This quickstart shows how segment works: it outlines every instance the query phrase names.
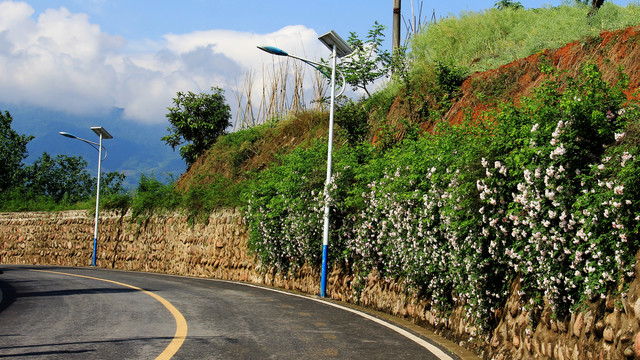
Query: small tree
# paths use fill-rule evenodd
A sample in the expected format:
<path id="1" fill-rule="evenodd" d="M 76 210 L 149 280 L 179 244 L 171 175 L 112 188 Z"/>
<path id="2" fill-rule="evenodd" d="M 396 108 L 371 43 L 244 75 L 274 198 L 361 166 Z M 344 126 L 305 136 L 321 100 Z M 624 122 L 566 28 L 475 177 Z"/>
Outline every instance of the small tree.
<path id="1" fill-rule="evenodd" d="M 161 138 L 174 149 L 178 146 L 183 145 L 180 149 L 181 156 L 189 166 L 215 142 L 219 136 L 225 133 L 227 128 L 231 126 L 231 118 L 230 107 L 226 104 L 222 88 L 212 87 L 212 94 L 203 93 L 197 94 L 190 92 L 178 92 L 177 97 L 173 99 L 175 107 L 168 107 L 169 112 L 166 116 L 172 125 L 166 129 L 171 133 Z"/>
<path id="2" fill-rule="evenodd" d="M 353 50 L 353 53 L 340 64 L 340 69 L 344 75 L 347 83 L 352 86 L 354 90 L 361 89 L 365 91 L 367 98 L 371 96 L 368 86 L 380 77 L 388 75 L 391 62 L 391 54 L 387 51 L 381 49 L 384 38 L 384 31 L 386 27 L 380 24 L 376 21 L 364 41 L 359 38 L 355 32 L 351 32 L 347 42 Z"/>
<path id="3" fill-rule="evenodd" d="M 5 111 L 3 115 L 0 111 L 0 193 L 21 182 L 22 162 L 27 156 L 27 151 L 26 147 L 29 141 L 33 140 L 33 136 L 20 135 L 11 128 L 12 118 L 9 112 Z"/>

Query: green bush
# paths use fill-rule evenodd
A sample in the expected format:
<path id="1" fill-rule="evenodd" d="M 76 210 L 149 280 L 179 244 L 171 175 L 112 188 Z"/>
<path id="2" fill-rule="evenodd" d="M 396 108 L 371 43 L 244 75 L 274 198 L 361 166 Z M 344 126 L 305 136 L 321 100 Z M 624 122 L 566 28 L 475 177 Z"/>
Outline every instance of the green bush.
<path id="1" fill-rule="evenodd" d="M 173 183 L 165 184 L 156 179 L 153 174 L 149 175 L 141 174 L 139 184 L 135 191 L 131 205 L 132 217 L 148 217 L 157 210 L 171 210 L 176 208 L 179 204 L 181 199 L 178 193 L 173 190 Z"/>
<path id="2" fill-rule="evenodd" d="M 362 103 L 357 103 L 349 100 L 347 103 L 340 106 L 336 109 L 335 119 L 336 124 L 345 130 L 347 134 L 347 141 L 352 145 L 356 145 L 364 141 L 368 135 L 369 129 L 368 120 L 369 116 Z"/>
<path id="3" fill-rule="evenodd" d="M 186 209 L 190 214 L 193 219 L 205 220 L 215 209 L 241 207 L 246 205 L 245 198 L 246 188 L 249 186 L 247 181 L 234 181 L 221 174 L 209 175 L 205 185 L 197 185 L 193 186 L 183 193 L 179 207 Z"/>

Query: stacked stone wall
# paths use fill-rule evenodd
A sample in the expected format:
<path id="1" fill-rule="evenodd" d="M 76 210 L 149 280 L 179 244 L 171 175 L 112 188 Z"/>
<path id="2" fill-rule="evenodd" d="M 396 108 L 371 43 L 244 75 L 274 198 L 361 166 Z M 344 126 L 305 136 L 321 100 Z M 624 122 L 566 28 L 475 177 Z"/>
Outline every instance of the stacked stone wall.
<path id="1" fill-rule="evenodd" d="M 450 338 L 488 359 L 555 359 L 564 360 L 595 359 L 640 359 L 640 284 L 637 280 L 630 284 L 628 292 L 616 298 L 596 299 L 584 310 L 566 319 L 554 319 L 549 308 L 531 309 L 519 300 L 517 285 L 503 308 L 495 310 L 498 321 L 492 330 L 482 335 L 465 316 L 462 305 L 456 306 L 451 313 L 444 315 L 433 312 L 427 302 L 414 296 L 400 284 L 371 273 L 362 281 L 356 282 L 348 270 L 333 268 L 328 275 L 327 295 L 331 298 L 364 306 L 411 320 Z M 206 223 L 189 223 L 187 217 L 177 213 L 152 216 L 146 220 L 134 219 L 129 215 L 115 212 L 101 214 L 97 255 L 97 267 L 125 270 L 153 272 L 248 282 L 314 294 L 318 294 L 320 277 L 317 269 L 305 266 L 289 274 L 281 274 L 262 267 L 248 249 L 248 232 L 240 212 L 236 210 L 221 210 L 211 215 Z M 67 211 L 63 212 L 0 213 L 0 264 L 90 266 L 92 262 L 94 219 L 87 211 Z M 531 323 L 533 318 L 542 319 L 535 324 Z"/>

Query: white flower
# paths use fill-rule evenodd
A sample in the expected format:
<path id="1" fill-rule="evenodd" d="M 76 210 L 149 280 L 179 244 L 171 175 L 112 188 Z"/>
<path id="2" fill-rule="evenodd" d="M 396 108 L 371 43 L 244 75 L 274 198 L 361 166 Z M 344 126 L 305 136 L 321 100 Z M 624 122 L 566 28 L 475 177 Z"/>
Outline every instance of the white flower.
<path id="1" fill-rule="evenodd" d="M 633 158 L 633 156 L 628 152 L 624 152 L 622 156 L 622 159 L 621 166 L 624 167 L 627 161 Z"/>
<path id="2" fill-rule="evenodd" d="M 554 160 L 554 157 L 564 155 L 566 152 L 566 150 L 563 143 L 562 142 L 559 146 L 554 149 L 550 155 L 550 159 Z"/>
<path id="3" fill-rule="evenodd" d="M 539 124 L 537 123 L 534 125 L 533 126 L 531 130 L 531 132 L 535 132 L 538 128 Z"/>

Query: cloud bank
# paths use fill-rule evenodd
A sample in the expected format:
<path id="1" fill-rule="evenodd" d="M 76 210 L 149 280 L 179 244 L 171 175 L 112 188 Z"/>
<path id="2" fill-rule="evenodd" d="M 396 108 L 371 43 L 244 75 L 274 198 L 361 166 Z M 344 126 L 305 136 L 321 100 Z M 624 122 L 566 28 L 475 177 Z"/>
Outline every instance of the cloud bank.
<path id="1" fill-rule="evenodd" d="M 35 17 L 33 8 L 24 2 L 2 1 L 0 5 L 0 102 L 39 106 L 81 115 L 107 111 L 114 107 L 122 107 L 126 118 L 145 123 L 164 123 L 166 111 L 177 91 L 205 92 L 214 86 L 225 88 L 227 101 L 234 108 L 232 92 L 247 72 L 260 72 L 264 65 L 275 61 L 272 56 L 260 52 L 255 45 L 266 44 L 275 45 L 305 56 L 316 57 L 323 49 L 314 30 L 301 26 L 288 26 L 270 34 L 259 34 L 222 30 L 201 31 L 184 34 L 167 34 L 161 39 L 135 43 L 120 36 L 104 33 L 97 24 L 92 24 L 87 14 L 73 13 L 64 8 L 49 9 Z M 261 88 L 262 76 L 255 76 L 254 88 Z"/>

